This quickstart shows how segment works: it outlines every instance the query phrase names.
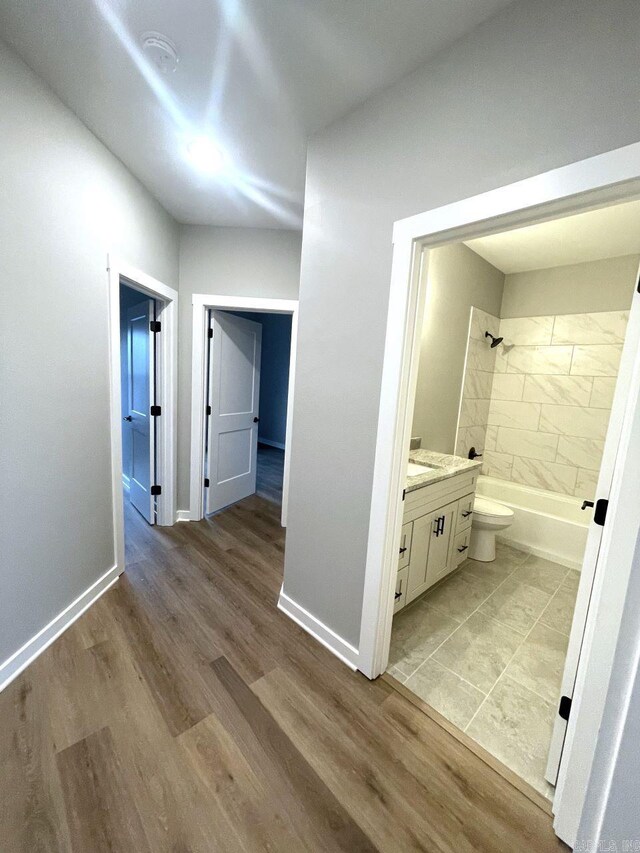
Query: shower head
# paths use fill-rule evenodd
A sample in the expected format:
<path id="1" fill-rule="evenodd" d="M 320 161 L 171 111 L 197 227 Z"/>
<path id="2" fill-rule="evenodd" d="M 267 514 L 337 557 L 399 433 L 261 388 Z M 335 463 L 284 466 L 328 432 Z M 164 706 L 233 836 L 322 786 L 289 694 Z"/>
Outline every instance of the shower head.
<path id="1" fill-rule="evenodd" d="M 497 337 L 493 335 L 488 331 L 485 331 L 485 337 L 491 338 L 491 343 L 490 345 L 493 349 L 503 342 L 503 337 Z"/>

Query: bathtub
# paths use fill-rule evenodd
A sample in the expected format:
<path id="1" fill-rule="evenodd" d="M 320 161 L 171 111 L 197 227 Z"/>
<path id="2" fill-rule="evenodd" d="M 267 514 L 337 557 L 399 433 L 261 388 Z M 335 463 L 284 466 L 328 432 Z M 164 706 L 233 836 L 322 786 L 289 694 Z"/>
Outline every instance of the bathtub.
<path id="1" fill-rule="evenodd" d="M 515 515 L 513 525 L 497 536 L 498 540 L 574 569 L 581 570 L 591 513 L 581 511 L 582 498 L 563 495 L 522 485 L 497 478 L 481 475 L 478 479 L 476 494 L 497 501 L 513 509 Z"/>

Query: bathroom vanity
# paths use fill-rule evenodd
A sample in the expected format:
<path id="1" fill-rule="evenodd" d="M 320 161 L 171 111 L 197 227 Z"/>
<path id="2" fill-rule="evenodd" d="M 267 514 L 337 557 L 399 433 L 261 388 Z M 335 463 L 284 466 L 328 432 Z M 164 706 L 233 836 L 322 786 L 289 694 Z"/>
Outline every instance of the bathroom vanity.
<path id="1" fill-rule="evenodd" d="M 425 450 L 417 450 L 410 453 L 404 499 L 404 514 L 399 556 L 394 612 L 403 607 L 458 567 L 465 558 L 469 545 L 476 484 L 482 462 Z"/>

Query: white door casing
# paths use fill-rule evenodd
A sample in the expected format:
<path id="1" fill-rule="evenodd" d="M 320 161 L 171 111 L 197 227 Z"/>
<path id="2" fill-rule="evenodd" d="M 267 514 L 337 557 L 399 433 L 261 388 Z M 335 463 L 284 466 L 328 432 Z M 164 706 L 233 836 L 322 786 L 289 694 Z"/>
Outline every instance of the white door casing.
<path id="1" fill-rule="evenodd" d="M 127 310 L 127 398 L 126 405 L 127 413 L 122 415 L 129 424 L 131 435 L 131 454 L 130 501 L 151 525 L 155 522 L 155 501 L 151 488 L 154 483 L 155 463 L 155 430 L 150 410 L 155 401 L 155 355 L 154 334 L 150 329 L 150 324 L 154 319 L 154 300 L 147 299 Z"/>
<path id="2" fill-rule="evenodd" d="M 205 490 L 205 512 L 210 514 L 255 493 L 256 488 L 260 371 L 262 326 L 258 323 L 220 311 L 211 311 L 211 336 L 209 340 L 209 373 L 208 404 L 212 408 L 207 418 L 207 457 L 206 468 L 209 485 Z"/>
<path id="3" fill-rule="evenodd" d="M 596 501 L 609 499 L 628 398 L 631 390 L 634 366 L 640 346 L 640 293 L 634 289 L 629 319 L 603 452 L 596 491 Z M 592 520 L 589 529 L 580 578 L 561 686 L 560 695 L 572 699 L 586 624 L 591 593 L 596 573 L 599 569 L 600 549 L 604 527 Z M 556 785 L 567 727 L 567 719 L 556 713 L 545 777 L 551 784 Z"/>

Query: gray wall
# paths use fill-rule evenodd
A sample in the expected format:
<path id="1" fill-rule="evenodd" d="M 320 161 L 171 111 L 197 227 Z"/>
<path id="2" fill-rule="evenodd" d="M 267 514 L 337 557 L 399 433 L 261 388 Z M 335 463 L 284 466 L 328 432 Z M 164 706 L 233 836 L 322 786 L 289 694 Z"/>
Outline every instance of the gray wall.
<path id="1" fill-rule="evenodd" d="M 506 275 L 501 311 L 502 318 L 598 312 L 629 309 L 637 276 L 640 258 L 635 254 L 615 258 Z"/>
<path id="2" fill-rule="evenodd" d="M 172 219 L 111 154 L 5 45 L 0 42 L 0 248 L 0 437 L 2 480 L 0 552 L 0 662 L 17 650 L 115 564 L 111 496 L 107 273 L 107 252 L 113 252 L 175 288 L 178 270 L 178 230 Z"/>
<path id="3" fill-rule="evenodd" d="M 182 226 L 180 241 L 179 405 L 178 436 L 178 508 L 189 509 L 191 369 L 192 298 L 193 293 L 297 299 L 300 269 L 301 235 L 299 231 L 199 226 Z"/>
<path id="4" fill-rule="evenodd" d="M 260 374 L 259 441 L 273 442 L 284 447 L 286 436 L 286 425 L 291 344 L 291 315 L 254 312 L 244 312 L 232 311 L 228 313 L 260 323 L 262 328 L 261 365 Z"/>
<path id="5" fill-rule="evenodd" d="M 346 640 L 358 646 L 392 249 L 391 238 L 395 220 L 640 140 L 638 40 L 640 36 L 640 4 L 635 0 L 520 0 L 423 67 L 315 137 L 309 146 L 300 292 L 301 303 L 284 589 L 289 596 Z"/>
<path id="6" fill-rule="evenodd" d="M 422 447 L 444 453 L 454 453 L 471 306 L 475 306 L 495 316 L 499 316 L 504 284 L 504 274 L 463 244 L 455 244 L 434 250 L 430 255 L 425 315 L 422 333 L 419 370 L 412 431 L 412 435 L 422 437 Z"/>

